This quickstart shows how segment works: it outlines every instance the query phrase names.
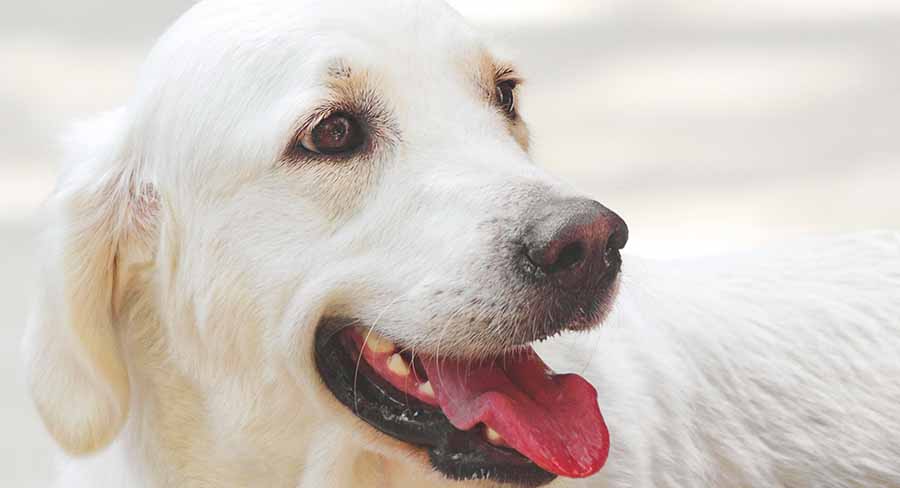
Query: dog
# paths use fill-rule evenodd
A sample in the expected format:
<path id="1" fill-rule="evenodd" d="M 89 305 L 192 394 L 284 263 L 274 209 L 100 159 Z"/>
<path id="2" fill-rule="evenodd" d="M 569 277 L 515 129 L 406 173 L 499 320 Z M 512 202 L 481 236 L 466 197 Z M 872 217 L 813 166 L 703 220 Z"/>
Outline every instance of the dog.
<path id="1" fill-rule="evenodd" d="M 49 203 L 40 291 L 23 347 L 32 395 L 48 431 L 66 454 L 58 480 L 65 487 L 444 487 L 484 486 L 687 487 L 825 487 L 900 486 L 900 235 L 888 231 L 788 244 L 742 256 L 674 262 L 621 258 L 630 231 L 621 216 L 537 167 L 530 158 L 528 129 L 518 110 L 522 79 L 513 64 L 498 57 L 452 9 L 437 0 L 204 0 L 177 21 L 152 51 L 133 97 L 125 106 L 79 126 L 69 137 L 68 164 Z"/>

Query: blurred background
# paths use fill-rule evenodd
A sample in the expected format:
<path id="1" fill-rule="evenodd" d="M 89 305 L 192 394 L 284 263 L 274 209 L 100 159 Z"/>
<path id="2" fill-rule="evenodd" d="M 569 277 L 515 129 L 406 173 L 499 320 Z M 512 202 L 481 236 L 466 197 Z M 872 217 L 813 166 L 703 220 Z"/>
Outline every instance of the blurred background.
<path id="1" fill-rule="evenodd" d="M 808 234 L 835 233 L 875 228 L 900 228 L 900 4 L 894 0 L 452 0 L 460 10 L 512 55 L 528 79 L 522 109 L 534 132 L 536 159 L 624 216 L 633 232 L 628 251 L 645 256 L 667 258 L 720 254 Z M 3 0 L 0 33 L 0 319 L 0 432 L 0 485 L 13 487 L 48 486 L 53 451 L 27 398 L 18 350 L 33 284 L 36 209 L 52 188 L 58 165 L 58 135 L 71 121 L 121 105 L 132 91 L 138 66 L 158 34 L 193 2 L 188 0 L 111 1 Z"/>

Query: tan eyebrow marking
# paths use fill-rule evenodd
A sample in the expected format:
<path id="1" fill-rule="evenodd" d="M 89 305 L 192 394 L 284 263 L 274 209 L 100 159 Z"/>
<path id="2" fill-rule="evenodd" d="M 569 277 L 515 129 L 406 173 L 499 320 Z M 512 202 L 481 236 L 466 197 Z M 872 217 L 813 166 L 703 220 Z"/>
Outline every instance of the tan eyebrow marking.
<path id="1" fill-rule="evenodd" d="M 516 86 L 524 83 L 524 79 L 520 76 L 512 64 L 497 61 L 488 52 L 482 52 L 477 69 L 477 82 L 489 99 L 493 99 L 495 90 L 497 83 L 508 81 L 515 82 Z"/>
<path id="2" fill-rule="evenodd" d="M 353 69 L 349 64 L 342 60 L 337 60 L 329 67 L 328 72 L 327 86 L 332 93 L 331 98 L 336 102 L 343 100 L 347 101 L 354 100 L 371 100 L 377 98 L 371 86 L 371 78 L 366 70 Z"/>
<path id="3" fill-rule="evenodd" d="M 480 56 L 477 72 L 477 82 L 486 101 L 492 105 L 496 104 L 496 88 L 498 83 L 509 81 L 514 82 L 517 87 L 524 83 L 524 79 L 518 74 L 513 65 L 509 63 L 499 62 L 487 52 L 483 51 Z M 530 140 L 529 131 L 526 123 L 518 116 L 514 119 L 508 119 L 508 125 L 510 133 L 521 147 L 527 152 L 530 147 Z"/>

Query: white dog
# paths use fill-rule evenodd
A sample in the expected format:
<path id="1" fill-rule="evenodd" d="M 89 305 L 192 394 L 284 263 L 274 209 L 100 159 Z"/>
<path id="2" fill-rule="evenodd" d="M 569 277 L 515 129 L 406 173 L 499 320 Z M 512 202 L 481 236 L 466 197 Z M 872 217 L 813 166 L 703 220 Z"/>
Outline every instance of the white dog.
<path id="1" fill-rule="evenodd" d="M 33 396 L 50 434 L 71 457 L 62 470 L 62 486 L 116 487 L 309 487 L 538 486 L 645 487 L 900 486 L 900 235 L 886 233 L 795 245 L 740 258 L 664 264 L 619 258 L 629 232 L 620 217 L 549 176 L 529 161 L 527 129 L 517 113 L 519 74 L 491 52 L 452 10 L 435 0 L 210 0 L 197 5 L 165 35 L 149 58 L 136 95 L 126 106 L 79 129 L 72 139 L 72 160 L 53 198 L 40 300 L 24 344 Z M 558 370 L 581 374 L 551 375 L 541 357 Z"/>

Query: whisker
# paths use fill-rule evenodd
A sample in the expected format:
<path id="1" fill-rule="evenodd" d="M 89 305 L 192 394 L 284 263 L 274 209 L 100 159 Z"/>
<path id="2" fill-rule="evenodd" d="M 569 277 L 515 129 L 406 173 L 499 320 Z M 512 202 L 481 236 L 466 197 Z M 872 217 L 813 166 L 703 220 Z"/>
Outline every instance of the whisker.
<path id="1" fill-rule="evenodd" d="M 444 338 L 448 328 L 455 316 L 460 312 L 463 307 L 461 306 L 449 314 L 446 321 L 442 327 L 441 333 L 439 336 L 435 357 L 435 361 L 437 366 L 438 380 L 441 381 L 443 377 L 442 372 L 442 367 L 443 365 L 440 357 Z"/>
<path id="2" fill-rule="evenodd" d="M 357 407 L 358 403 L 358 390 L 357 392 L 359 370 L 363 359 L 363 352 L 368 343 L 370 337 L 381 319 L 391 306 L 393 306 L 398 300 L 406 295 L 406 293 L 401 293 L 385 306 L 370 326 L 359 352 L 355 369 L 353 384 L 354 410 L 358 413 Z"/>

